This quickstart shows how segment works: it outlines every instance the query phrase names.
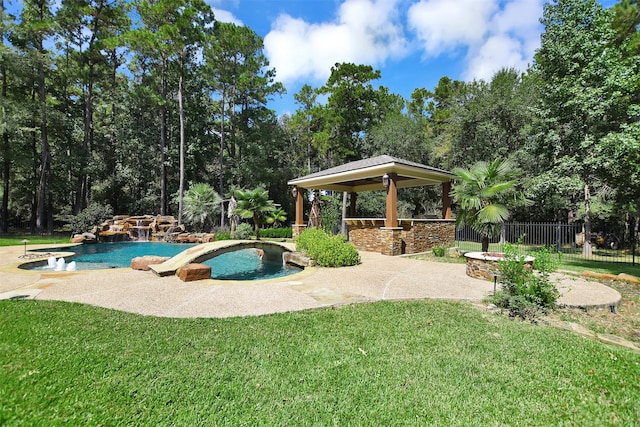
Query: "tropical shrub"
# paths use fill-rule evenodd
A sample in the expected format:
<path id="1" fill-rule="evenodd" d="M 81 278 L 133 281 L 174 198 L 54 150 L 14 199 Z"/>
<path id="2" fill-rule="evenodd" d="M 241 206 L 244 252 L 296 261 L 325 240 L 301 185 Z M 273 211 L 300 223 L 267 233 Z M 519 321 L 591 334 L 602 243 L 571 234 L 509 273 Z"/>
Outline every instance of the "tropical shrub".
<path id="1" fill-rule="evenodd" d="M 193 183 L 184 196 L 183 201 L 184 206 L 183 210 L 185 221 L 193 226 L 196 231 L 204 231 L 209 228 L 216 213 L 220 212 L 221 204 L 222 199 L 214 189 L 209 185 L 205 183 Z"/>
<path id="2" fill-rule="evenodd" d="M 531 203 L 517 187 L 518 179 L 520 171 L 514 163 L 509 160 L 497 159 L 490 163 L 484 162 L 478 162 L 469 169 L 456 168 L 453 172 L 458 176 L 458 182 L 454 185 L 450 194 L 453 199 L 459 206 L 456 220 L 458 227 L 467 224 L 482 235 L 482 252 L 487 252 L 490 237 L 499 235 L 503 222 L 510 217 L 509 208 L 521 206 L 526 206 Z"/>
<path id="3" fill-rule="evenodd" d="M 287 213 L 283 209 L 279 208 L 275 208 L 275 209 L 271 211 L 266 214 L 265 222 L 275 227 L 279 227 L 287 218 Z M 267 236 L 263 234 L 264 237 L 268 237 Z"/>
<path id="4" fill-rule="evenodd" d="M 346 242 L 341 235 L 329 236 L 324 230 L 312 228 L 306 230 L 297 237 L 296 242 L 297 250 L 302 251 L 315 260 L 318 265 L 325 267 L 333 267 L 350 266 L 358 264 L 360 261 L 359 253 L 353 244 Z"/>
<path id="5" fill-rule="evenodd" d="M 234 234 L 233 238 L 239 240 L 248 240 L 252 237 L 254 236 L 254 230 L 252 226 L 248 223 L 240 223 L 237 227 Z"/>
<path id="6" fill-rule="evenodd" d="M 508 309 L 511 317 L 519 317 L 526 320 L 533 320 L 541 314 L 545 314 L 554 307 L 559 296 L 559 292 L 548 276 L 559 266 L 559 261 L 556 261 L 549 250 L 545 248 L 534 253 L 535 261 L 533 270 L 526 267 L 525 257 L 517 253 L 513 246 L 508 243 L 504 245 L 504 260 L 499 261 L 500 280 L 503 287 L 489 300 L 499 307 Z"/>
<path id="7" fill-rule="evenodd" d="M 234 212 L 243 218 L 247 219 L 252 218 L 254 223 L 256 239 L 260 239 L 260 226 L 272 212 L 276 210 L 274 202 L 268 198 L 268 191 L 262 188 L 256 188 L 252 190 L 244 190 L 242 189 L 234 190 L 233 195 L 237 202 L 237 206 Z M 239 238 L 237 235 L 238 231 L 236 230 L 235 238 Z"/>

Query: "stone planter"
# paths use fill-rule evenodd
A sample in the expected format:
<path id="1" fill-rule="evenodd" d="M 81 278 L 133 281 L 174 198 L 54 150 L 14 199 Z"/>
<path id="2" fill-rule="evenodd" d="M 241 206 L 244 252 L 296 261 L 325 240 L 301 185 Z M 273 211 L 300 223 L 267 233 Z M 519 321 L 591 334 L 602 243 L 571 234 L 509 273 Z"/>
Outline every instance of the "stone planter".
<path id="1" fill-rule="evenodd" d="M 471 277 L 484 280 L 493 280 L 494 277 L 499 275 L 498 261 L 503 260 L 505 255 L 501 253 L 471 252 L 465 254 L 466 262 L 466 274 Z M 533 268 L 534 257 L 529 256 L 525 256 L 524 260 L 525 264 L 525 268 Z"/>

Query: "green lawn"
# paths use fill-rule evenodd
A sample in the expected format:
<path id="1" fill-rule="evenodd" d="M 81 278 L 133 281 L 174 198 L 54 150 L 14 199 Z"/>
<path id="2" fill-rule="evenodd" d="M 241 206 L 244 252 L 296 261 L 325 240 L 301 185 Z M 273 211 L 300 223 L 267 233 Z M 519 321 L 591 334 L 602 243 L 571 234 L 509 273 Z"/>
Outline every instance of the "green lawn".
<path id="1" fill-rule="evenodd" d="M 388 302 L 257 317 L 225 319 L 171 319 L 142 316 L 77 304 L 41 301 L 12 300 L 0 302 L 0 425 L 351 425 L 637 425 L 640 419 L 640 353 L 606 345 L 551 328 L 514 321 L 479 310 L 467 304 L 443 302 Z"/>
<path id="2" fill-rule="evenodd" d="M 16 235 L 0 236 L 0 247 L 5 246 L 24 245 L 23 241 L 24 239 L 28 240 L 27 249 L 29 248 L 29 245 L 42 244 L 53 244 L 70 243 L 70 235 L 68 234 L 41 235 Z"/>

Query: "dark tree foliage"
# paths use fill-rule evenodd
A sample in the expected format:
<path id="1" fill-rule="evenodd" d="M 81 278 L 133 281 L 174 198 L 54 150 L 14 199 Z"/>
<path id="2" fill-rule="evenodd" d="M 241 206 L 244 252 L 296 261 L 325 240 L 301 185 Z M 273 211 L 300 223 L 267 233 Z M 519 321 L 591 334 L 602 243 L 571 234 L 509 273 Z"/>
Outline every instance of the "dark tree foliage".
<path id="1" fill-rule="evenodd" d="M 326 83 L 318 88 L 305 84 L 295 96 L 298 110 L 279 118 L 268 103 L 285 91 L 263 50 L 263 41 L 251 28 L 216 21 L 208 4 L 200 0 L 64 0 L 56 5 L 46 0 L 24 0 L 21 16 L 8 16 L 0 0 L 0 178 L 0 232 L 9 232 L 13 222 L 28 223 L 34 232 L 48 232 L 88 206 L 111 205 L 115 214 L 180 214 L 180 195 L 194 183 L 206 184 L 228 198 L 236 188 L 260 188 L 293 219 L 293 201 L 286 183 L 289 179 L 357 159 L 387 154 L 450 170 L 501 157 L 510 159 L 523 173 L 523 186 L 532 205 L 513 209 L 513 218 L 520 220 L 564 220 L 568 218 L 634 221 L 639 216 L 640 141 L 640 14 L 637 0 L 623 0 L 608 10 L 595 0 L 552 0 L 544 6 L 542 43 L 529 70 L 500 69 L 489 81 L 462 82 L 443 75 L 434 89 L 417 86 L 408 101 L 377 84 L 382 74 L 368 64 L 336 63 Z M 421 217 L 439 212 L 440 188 L 401 189 L 399 204 L 403 216 Z M 382 192 L 358 195 L 359 216 L 379 216 L 385 203 Z M 224 212 L 207 217 L 218 224 L 228 218 Z"/>

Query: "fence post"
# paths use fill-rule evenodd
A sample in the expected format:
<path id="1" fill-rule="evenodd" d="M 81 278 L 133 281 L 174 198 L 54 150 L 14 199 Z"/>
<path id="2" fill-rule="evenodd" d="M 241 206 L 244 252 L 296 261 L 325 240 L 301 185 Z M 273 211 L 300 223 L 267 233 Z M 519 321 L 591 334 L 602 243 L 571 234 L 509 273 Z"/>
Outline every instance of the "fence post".
<path id="1" fill-rule="evenodd" d="M 631 241 L 632 247 L 632 266 L 635 266 L 635 262 L 636 244 L 636 238 L 637 230 L 634 223 L 634 226 L 632 232 L 632 243 Z"/>

